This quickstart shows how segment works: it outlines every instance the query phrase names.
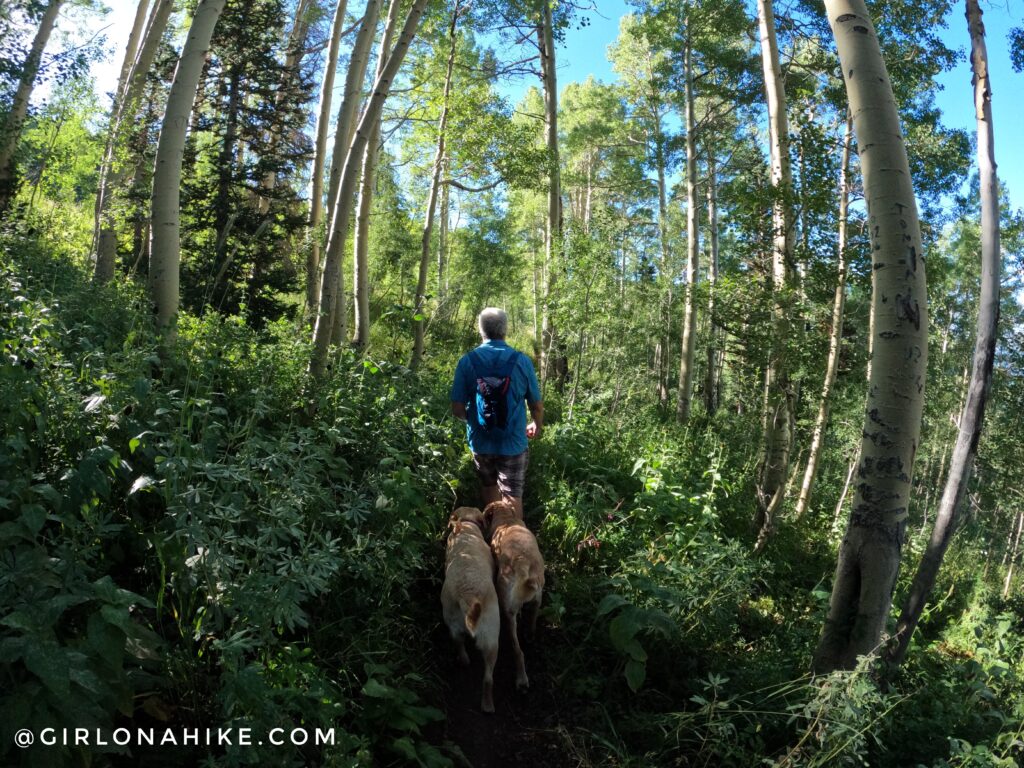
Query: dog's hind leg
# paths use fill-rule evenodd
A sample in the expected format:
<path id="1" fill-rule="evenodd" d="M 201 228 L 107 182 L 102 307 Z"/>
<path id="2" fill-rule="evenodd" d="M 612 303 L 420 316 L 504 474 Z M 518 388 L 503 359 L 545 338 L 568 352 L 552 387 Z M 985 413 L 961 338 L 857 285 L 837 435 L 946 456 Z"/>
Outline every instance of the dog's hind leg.
<path id="1" fill-rule="evenodd" d="M 523 692 L 529 688 L 529 682 L 526 671 L 525 664 L 525 660 L 518 636 L 517 625 L 517 617 L 518 611 L 513 612 L 506 609 L 505 614 L 511 636 L 516 666 L 516 689 Z"/>
<path id="2" fill-rule="evenodd" d="M 531 608 L 531 615 L 529 631 L 529 638 L 531 642 L 534 640 L 536 632 L 536 626 L 542 603 L 542 589 L 538 589 Z"/>
<path id="3" fill-rule="evenodd" d="M 481 648 L 484 664 L 484 672 L 482 688 L 481 708 L 484 713 L 494 713 L 495 709 L 493 699 L 493 672 L 497 658 L 498 648 L 496 642 L 493 647 Z"/>

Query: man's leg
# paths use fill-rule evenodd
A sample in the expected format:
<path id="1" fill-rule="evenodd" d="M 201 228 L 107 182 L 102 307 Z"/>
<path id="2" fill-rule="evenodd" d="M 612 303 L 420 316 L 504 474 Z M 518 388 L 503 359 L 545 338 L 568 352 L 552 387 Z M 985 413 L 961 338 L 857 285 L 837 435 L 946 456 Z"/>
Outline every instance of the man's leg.
<path id="1" fill-rule="evenodd" d="M 485 507 L 490 504 L 502 500 L 502 495 L 497 484 L 487 486 L 481 486 L 481 495 L 484 508 Z M 521 504 L 520 506 L 520 513 L 521 511 Z"/>
<path id="2" fill-rule="evenodd" d="M 513 506 L 520 520 L 523 520 L 523 502 L 521 497 L 504 496 L 503 500 Z"/>
<path id="3" fill-rule="evenodd" d="M 484 508 L 491 503 L 502 500 L 502 494 L 498 484 L 499 477 L 494 456 L 489 454 L 477 454 L 473 453 L 473 461 L 481 487 L 481 500 Z"/>
<path id="4" fill-rule="evenodd" d="M 526 471 L 528 464 L 528 450 L 518 455 L 502 457 L 497 469 L 498 483 L 502 498 L 513 506 L 520 520 L 524 519 L 523 504 L 523 497 Z"/>

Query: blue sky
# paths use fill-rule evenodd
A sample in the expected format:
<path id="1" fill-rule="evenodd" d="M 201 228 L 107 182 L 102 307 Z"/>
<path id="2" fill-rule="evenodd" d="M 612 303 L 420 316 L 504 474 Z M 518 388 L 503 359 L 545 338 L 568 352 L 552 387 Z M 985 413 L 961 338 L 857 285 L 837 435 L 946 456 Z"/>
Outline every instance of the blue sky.
<path id="1" fill-rule="evenodd" d="M 1024 4 L 1016 3 L 1014 8 L 1007 2 L 987 3 L 982 1 L 993 94 L 993 115 L 996 155 L 1000 180 L 1007 186 L 1011 205 L 1016 208 L 1024 205 L 1024 74 L 1013 73 L 1010 63 L 1007 33 L 1010 28 L 1024 24 Z M 618 19 L 630 9 L 624 0 L 598 0 L 599 12 L 587 14 L 591 21 L 588 27 L 569 29 L 563 47 L 557 52 L 560 57 L 558 68 L 560 89 L 569 82 L 582 81 L 590 74 L 609 83 L 616 78 L 607 59 L 607 47 L 618 35 Z M 976 129 L 970 67 L 967 57 L 970 45 L 962 3 L 956 2 L 941 36 L 948 47 L 962 51 L 961 60 L 955 69 L 940 76 L 939 81 L 943 87 L 935 99 L 947 126 L 965 129 L 973 139 Z"/>

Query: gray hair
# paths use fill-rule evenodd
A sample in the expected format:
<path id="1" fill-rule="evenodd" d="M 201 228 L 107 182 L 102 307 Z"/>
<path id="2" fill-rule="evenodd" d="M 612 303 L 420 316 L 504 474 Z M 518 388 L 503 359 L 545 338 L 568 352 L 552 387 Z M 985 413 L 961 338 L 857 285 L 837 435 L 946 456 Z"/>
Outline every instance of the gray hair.
<path id="1" fill-rule="evenodd" d="M 505 311 L 499 308 L 489 307 L 482 310 L 478 318 L 478 325 L 481 336 L 486 340 L 504 340 L 506 336 L 508 323 L 508 317 Z"/>

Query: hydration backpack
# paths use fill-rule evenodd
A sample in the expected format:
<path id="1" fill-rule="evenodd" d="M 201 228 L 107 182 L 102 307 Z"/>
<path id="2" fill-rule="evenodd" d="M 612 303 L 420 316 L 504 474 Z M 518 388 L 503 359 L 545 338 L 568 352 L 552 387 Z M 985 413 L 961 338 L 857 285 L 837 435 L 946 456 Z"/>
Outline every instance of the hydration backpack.
<path id="1" fill-rule="evenodd" d="M 507 428 L 509 411 L 512 410 L 511 397 L 511 376 L 519 362 L 520 355 L 518 351 L 510 349 L 507 354 L 489 369 L 481 361 L 476 355 L 475 351 L 469 353 L 469 362 L 476 380 L 476 393 L 474 403 L 475 420 L 478 427 L 485 431 L 503 430 Z"/>

